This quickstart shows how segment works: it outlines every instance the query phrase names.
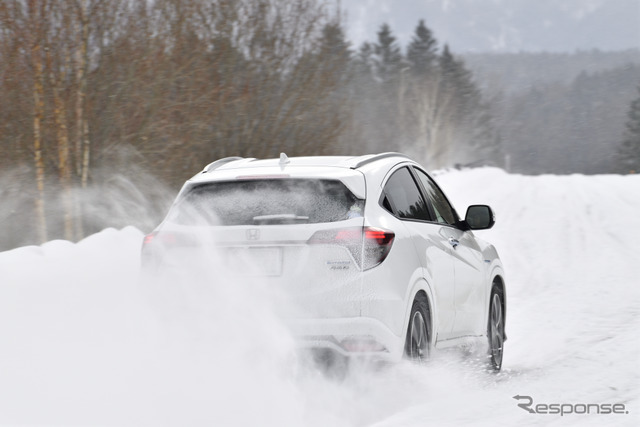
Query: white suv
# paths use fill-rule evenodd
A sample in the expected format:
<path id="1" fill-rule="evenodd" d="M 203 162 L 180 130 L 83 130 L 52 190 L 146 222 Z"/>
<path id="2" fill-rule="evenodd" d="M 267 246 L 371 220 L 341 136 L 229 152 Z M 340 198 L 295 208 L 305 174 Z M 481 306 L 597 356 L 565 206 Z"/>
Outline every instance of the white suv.
<path id="1" fill-rule="evenodd" d="M 462 221 L 433 178 L 418 164 L 400 153 L 385 153 L 356 157 L 309 157 L 289 158 L 283 153 L 279 159 L 226 158 L 213 162 L 185 183 L 167 217 L 143 242 L 142 259 L 144 270 L 156 270 L 169 266 L 171 249 L 188 247 L 194 236 L 210 235 L 228 274 L 262 280 L 279 291 L 285 292 L 297 309 L 288 321 L 301 346 L 327 350 L 346 356 L 369 356 L 394 361 L 403 358 L 426 359 L 432 349 L 461 344 L 470 337 L 486 337 L 489 345 L 488 360 L 495 371 L 501 368 L 505 332 L 506 290 L 502 265 L 494 246 L 476 238 L 472 230 L 488 229 L 494 225 L 494 214 L 489 206 L 471 205 Z"/>

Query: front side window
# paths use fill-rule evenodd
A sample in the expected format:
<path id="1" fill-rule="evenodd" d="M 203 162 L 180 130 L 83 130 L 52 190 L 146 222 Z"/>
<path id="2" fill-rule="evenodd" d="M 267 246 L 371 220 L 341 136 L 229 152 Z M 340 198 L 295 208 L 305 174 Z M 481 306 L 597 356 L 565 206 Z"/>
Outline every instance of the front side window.
<path id="1" fill-rule="evenodd" d="M 414 169 L 424 188 L 426 193 L 426 195 L 433 207 L 436 217 L 437 222 L 450 225 L 456 225 L 456 215 L 454 210 L 442 192 L 428 175 L 419 169 Z"/>
<path id="2" fill-rule="evenodd" d="M 395 172 L 389 179 L 384 188 L 384 192 L 387 199 L 395 209 L 397 214 L 400 218 L 407 219 L 430 220 L 430 218 L 426 203 L 422 196 L 416 183 L 407 168 L 403 167 Z"/>

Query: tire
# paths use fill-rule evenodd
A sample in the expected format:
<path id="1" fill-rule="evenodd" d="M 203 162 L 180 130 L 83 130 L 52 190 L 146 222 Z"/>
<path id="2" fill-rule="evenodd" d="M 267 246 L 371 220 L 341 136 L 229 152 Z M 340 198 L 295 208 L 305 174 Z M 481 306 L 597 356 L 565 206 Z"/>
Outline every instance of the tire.
<path id="1" fill-rule="evenodd" d="M 423 363 L 429 360 L 431 348 L 431 320 L 427 301 L 424 296 L 417 296 L 413 303 L 411 313 L 407 330 L 407 334 L 405 344 L 405 357 L 410 360 L 419 363 Z"/>
<path id="2" fill-rule="evenodd" d="M 496 286 L 494 286 L 491 293 L 488 320 L 488 325 L 487 329 L 489 362 L 490 368 L 497 372 L 501 370 L 503 357 L 505 334 L 505 328 L 503 304 L 503 295 L 500 289 Z"/>

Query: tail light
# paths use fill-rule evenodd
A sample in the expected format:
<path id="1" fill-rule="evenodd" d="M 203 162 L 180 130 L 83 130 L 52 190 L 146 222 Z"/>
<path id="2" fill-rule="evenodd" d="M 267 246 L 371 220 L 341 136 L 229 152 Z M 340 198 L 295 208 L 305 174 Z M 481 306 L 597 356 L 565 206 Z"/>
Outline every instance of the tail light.
<path id="1" fill-rule="evenodd" d="M 156 230 L 144 236 L 141 251 L 141 255 L 143 264 L 155 262 L 159 262 L 160 260 L 168 249 L 180 247 L 192 247 L 197 245 L 197 240 L 192 236 L 185 233 L 161 232 Z"/>
<path id="2" fill-rule="evenodd" d="M 163 245 L 167 247 L 176 247 L 193 246 L 197 244 L 197 239 L 192 235 L 185 233 L 164 232 L 160 233 L 159 231 L 154 231 L 145 236 L 143 240 L 143 250 L 150 245 Z"/>
<path id="3" fill-rule="evenodd" d="M 308 244 L 334 245 L 343 246 L 349 250 L 359 267 L 363 270 L 368 270 L 378 265 L 384 261 L 391 249 L 395 235 L 394 233 L 390 231 L 372 227 L 356 227 L 350 228 L 318 231 L 309 239 Z"/>
<path id="4" fill-rule="evenodd" d="M 157 235 L 157 232 L 155 231 L 145 236 L 143 240 L 143 248 L 152 242 Z"/>

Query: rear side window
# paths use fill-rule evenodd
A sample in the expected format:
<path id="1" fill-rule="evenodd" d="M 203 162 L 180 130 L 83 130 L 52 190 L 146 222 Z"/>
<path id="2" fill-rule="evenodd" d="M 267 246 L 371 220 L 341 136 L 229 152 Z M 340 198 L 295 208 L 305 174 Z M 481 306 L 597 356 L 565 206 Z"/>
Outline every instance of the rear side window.
<path id="1" fill-rule="evenodd" d="M 362 216 L 364 201 L 355 197 L 343 183 L 337 180 L 299 179 L 269 179 L 265 180 L 238 180 L 203 184 L 194 188 L 186 194 L 176 207 L 175 215 L 169 219 L 182 224 L 244 225 L 292 224 L 333 222 Z"/>
<path id="2" fill-rule="evenodd" d="M 393 173 L 385 185 L 384 190 L 387 199 L 393 207 L 400 218 L 407 219 L 430 220 L 427 206 L 420 192 L 416 183 L 407 168 L 402 168 Z"/>

